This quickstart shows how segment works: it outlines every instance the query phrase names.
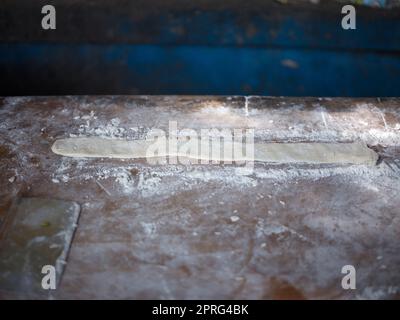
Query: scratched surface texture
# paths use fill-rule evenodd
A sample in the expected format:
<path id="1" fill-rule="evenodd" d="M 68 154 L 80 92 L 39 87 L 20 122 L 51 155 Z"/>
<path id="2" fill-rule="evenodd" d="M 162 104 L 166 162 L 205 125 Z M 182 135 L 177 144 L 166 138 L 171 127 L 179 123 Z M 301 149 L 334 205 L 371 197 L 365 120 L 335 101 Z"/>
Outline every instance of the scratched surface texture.
<path id="1" fill-rule="evenodd" d="M 76 201 L 81 207 L 80 217 L 60 285 L 51 295 L 56 299 L 91 298 L 150 298 L 303 299 L 373 299 L 400 299 L 400 168 L 400 99 L 353 99 L 183 96 L 69 96 L 63 97 L 9 97 L 0 99 L 0 223 L 9 211 L 10 204 L 18 197 L 39 197 Z M 169 121 L 177 121 L 178 129 L 225 128 L 254 128 L 256 141 L 273 141 L 288 142 L 303 141 L 346 142 L 361 139 L 376 150 L 382 158 L 376 166 L 291 165 L 264 163 L 255 163 L 253 173 L 238 175 L 235 165 L 223 164 L 194 165 L 170 164 L 149 165 L 145 159 L 132 160 L 69 158 L 53 154 L 50 148 L 55 139 L 73 136 L 95 136 L 130 139 L 143 139 L 152 128 L 168 130 Z M 357 290 L 343 290 L 341 269 L 345 265 L 354 265 L 357 272 Z M 27 294 L 5 292 L 0 290 L 0 298 L 30 298 Z"/>

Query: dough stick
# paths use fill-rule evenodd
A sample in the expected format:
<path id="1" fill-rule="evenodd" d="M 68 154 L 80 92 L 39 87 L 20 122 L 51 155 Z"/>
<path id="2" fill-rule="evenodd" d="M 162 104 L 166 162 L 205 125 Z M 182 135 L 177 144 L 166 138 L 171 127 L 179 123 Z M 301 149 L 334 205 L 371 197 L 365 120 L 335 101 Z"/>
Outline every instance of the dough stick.
<path id="1" fill-rule="evenodd" d="M 152 140 L 131 140 L 111 139 L 96 137 L 79 137 L 56 140 L 52 147 L 52 151 L 57 154 L 71 157 L 134 158 L 164 157 L 169 156 L 184 157 L 202 160 L 221 161 L 255 161 L 279 163 L 305 163 L 356 164 L 375 165 L 378 159 L 377 153 L 361 142 L 341 143 L 254 143 L 254 152 L 246 151 L 246 145 L 238 142 L 219 140 L 196 139 L 186 140 L 178 140 L 176 150 L 168 151 L 168 139 L 160 141 Z"/>

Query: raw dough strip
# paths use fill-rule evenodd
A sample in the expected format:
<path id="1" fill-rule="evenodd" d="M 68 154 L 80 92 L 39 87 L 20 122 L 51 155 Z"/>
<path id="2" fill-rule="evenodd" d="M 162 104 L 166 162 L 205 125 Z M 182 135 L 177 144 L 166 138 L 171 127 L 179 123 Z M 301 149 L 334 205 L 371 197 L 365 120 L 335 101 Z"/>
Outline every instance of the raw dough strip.
<path id="1" fill-rule="evenodd" d="M 157 153 L 158 157 L 174 156 L 215 161 L 253 161 L 287 163 L 319 163 L 342 164 L 356 164 L 375 165 L 378 159 L 378 154 L 361 142 L 345 143 L 254 143 L 254 158 L 247 156 L 245 152 L 239 152 L 239 156 L 233 158 L 232 156 L 226 157 L 216 156 L 212 157 L 208 153 L 203 151 L 210 147 L 213 142 L 207 142 L 197 139 L 200 152 L 202 153 L 198 154 L 195 149 L 192 154 L 179 151 L 184 142 L 179 140 L 176 153 Z M 52 147 L 52 151 L 57 154 L 65 156 L 74 157 L 127 158 L 147 158 L 146 153 L 149 147 L 154 144 L 154 140 L 127 140 L 111 139 L 95 137 L 79 137 L 56 140 Z M 226 147 L 242 149 L 242 145 L 236 142 L 225 142 L 221 144 L 221 155 Z"/>

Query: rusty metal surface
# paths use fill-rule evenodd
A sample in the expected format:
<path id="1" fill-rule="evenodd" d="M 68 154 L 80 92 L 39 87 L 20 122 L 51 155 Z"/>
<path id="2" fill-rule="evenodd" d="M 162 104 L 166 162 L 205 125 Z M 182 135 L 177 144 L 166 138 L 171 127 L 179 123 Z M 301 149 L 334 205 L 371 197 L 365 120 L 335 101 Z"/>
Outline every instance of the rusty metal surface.
<path id="1" fill-rule="evenodd" d="M 400 172 L 396 162 L 400 157 L 400 99 L 338 99 L 249 97 L 246 111 L 244 97 L 148 96 L 47 97 L 0 98 L 0 220 L 6 214 L 12 201 L 19 196 L 42 197 L 75 201 L 81 205 L 81 215 L 61 282 L 53 297 L 61 299 L 78 298 L 210 298 L 245 299 L 296 298 L 330 298 L 341 299 L 400 298 L 400 198 Z M 383 161 L 376 166 L 286 165 L 257 163 L 250 175 L 237 175 L 234 165 L 150 165 L 144 160 L 78 159 L 61 157 L 51 152 L 50 148 L 55 139 L 78 135 L 136 139 L 145 137 L 150 128 L 168 129 L 169 121 L 177 121 L 178 129 L 225 128 L 255 128 L 255 141 L 350 141 L 362 139 L 379 152 Z M 357 269 L 357 289 L 345 291 L 341 287 L 341 267 L 351 264 Z M 21 294 L 12 295 L 1 292 L 1 298 L 27 298 Z"/>

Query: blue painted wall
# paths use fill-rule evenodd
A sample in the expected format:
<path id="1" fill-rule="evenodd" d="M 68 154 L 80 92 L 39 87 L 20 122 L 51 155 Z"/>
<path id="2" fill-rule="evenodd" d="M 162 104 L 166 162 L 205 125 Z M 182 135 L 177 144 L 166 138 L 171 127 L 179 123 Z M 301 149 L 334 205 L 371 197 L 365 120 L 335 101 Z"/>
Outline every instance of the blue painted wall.
<path id="1" fill-rule="evenodd" d="M 192 2 L 182 2 L 182 6 L 154 8 L 144 2 L 134 8 L 130 7 L 134 1 L 114 0 L 110 2 L 99 0 L 90 6 L 81 0 L 71 4 L 62 0 L 54 0 L 57 8 L 57 31 L 43 31 L 40 27 L 40 0 L 27 2 L 22 6 L 15 6 L 15 1 L 3 0 L 8 13 L 1 16 L 0 63 L 0 95 L 102 94 L 192 94 L 318 96 L 400 96 L 400 10 L 357 8 L 357 30 L 345 31 L 340 26 L 341 17 L 340 6 L 282 6 L 273 1 L 250 0 L 245 4 L 233 1 L 230 7 L 216 8 L 212 1 L 205 7 L 190 7 Z"/>
<path id="2" fill-rule="evenodd" d="M 195 46 L 114 45 L 34 45 L 14 44 L 12 45 L 0 45 L 0 61 L 2 77 L 15 80 L 7 85 L 16 89 L 17 94 L 26 81 L 32 85 L 25 89 L 27 94 L 46 94 L 53 91 L 62 94 L 91 94 L 102 93 L 109 94 L 122 93 L 171 94 L 218 94 L 225 95 L 248 94 L 316 96 L 395 96 L 400 94 L 400 55 L 386 53 L 316 50 Z M 12 77 L 16 73 L 18 78 Z"/>

